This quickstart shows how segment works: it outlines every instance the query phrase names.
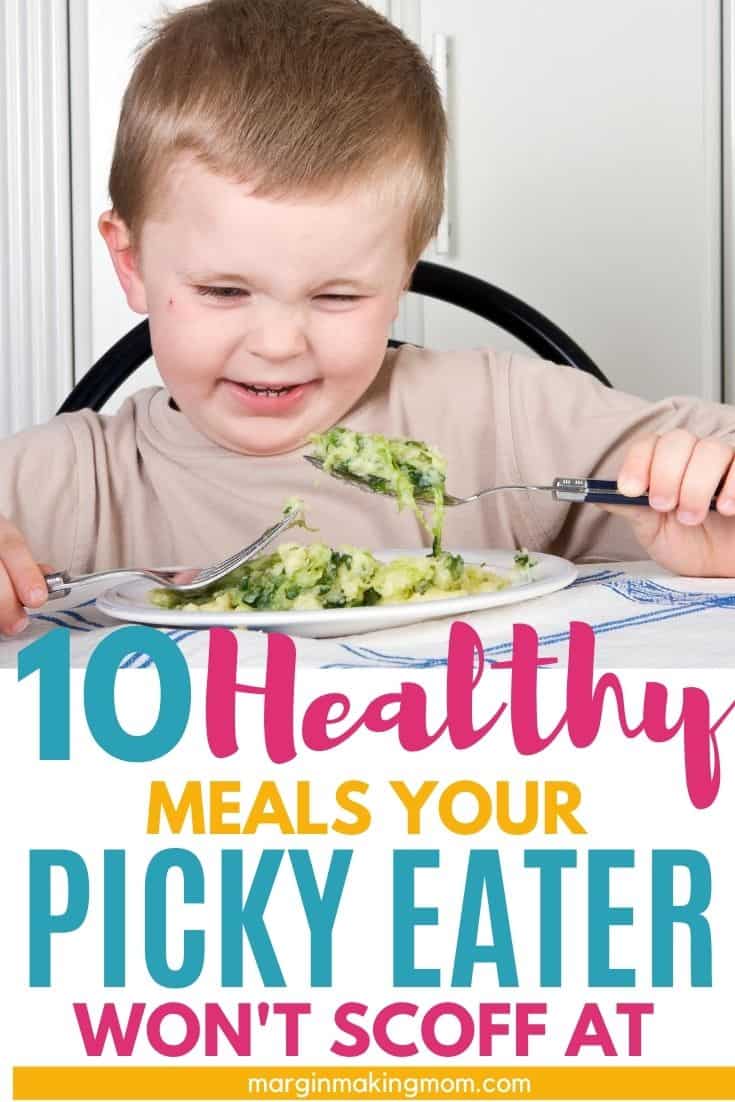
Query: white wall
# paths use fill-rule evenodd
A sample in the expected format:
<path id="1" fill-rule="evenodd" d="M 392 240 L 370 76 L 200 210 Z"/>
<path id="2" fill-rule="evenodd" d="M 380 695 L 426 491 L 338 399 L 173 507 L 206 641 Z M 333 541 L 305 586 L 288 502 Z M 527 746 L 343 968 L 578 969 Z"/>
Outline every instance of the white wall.
<path id="1" fill-rule="evenodd" d="M 719 2 L 715 0 L 489 0 L 483 3 L 421 0 L 422 43 L 428 52 L 435 31 L 449 35 L 452 49 L 449 108 L 452 137 L 450 200 L 455 253 L 450 262 L 494 282 L 533 304 L 574 337 L 618 387 L 652 397 L 681 392 L 720 398 L 720 161 Z M 437 347 L 492 341 L 496 336 L 482 323 L 440 305 L 425 316 L 425 343 Z"/>
<path id="2" fill-rule="evenodd" d="M 569 332 L 601 366 L 617 387 L 652 396 L 690 392 L 717 399 L 721 392 L 719 0 L 457 0 L 376 0 L 375 6 L 394 17 L 430 51 L 435 30 L 450 36 L 450 83 L 452 255 L 440 259 L 495 282 L 530 302 Z M 89 226 L 91 314 L 88 347 L 79 341 L 78 373 L 140 319 L 126 306 L 94 222 L 107 203 L 106 182 L 120 100 L 142 28 L 163 9 L 161 0 L 72 0 L 73 6 L 87 8 L 90 98 L 87 119 L 77 120 L 77 134 L 88 128 L 88 197 L 80 193 L 77 224 Z M 410 310 L 402 334 L 436 347 L 514 343 L 480 320 L 442 304 L 426 303 L 423 311 Z M 131 389 L 156 378 L 152 365 L 139 373 Z"/>

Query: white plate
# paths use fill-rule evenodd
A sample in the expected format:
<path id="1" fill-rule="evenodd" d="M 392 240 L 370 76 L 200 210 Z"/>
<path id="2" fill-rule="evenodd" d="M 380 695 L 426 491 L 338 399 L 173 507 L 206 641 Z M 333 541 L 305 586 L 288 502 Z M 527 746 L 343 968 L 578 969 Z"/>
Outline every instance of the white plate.
<path id="1" fill-rule="evenodd" d="M 197 611 L 160 608 L 150 603 L 148 595 L 153 587 L 148 581 L 139 579 L 118 585 L 106 591 L 96 602 L 100 610 L 113 618 L 158 626 L 192 627 L 203 628 L 217 626 L 278 630 L 289 634 L 317 638 L 343 636 L 386 629 L 443 617 L 462 615 L 540 597 L 568 586 L 577 575 L 576 567 L 566 560 L 552 555 L 532 553 L 538 565 L 533 569 L 531 581 L 524 579 L 503 590 L 442 599 L 341 609 L 269 611 Z M 513 552 L 498 550 L 460 551 L 466 562 L 484 563 L 488 568 L 501 574 L 509 574 L 513 566 Z M 416 550 L 388 549 L 375 554 L 381 560 L 416 554 Z"/>

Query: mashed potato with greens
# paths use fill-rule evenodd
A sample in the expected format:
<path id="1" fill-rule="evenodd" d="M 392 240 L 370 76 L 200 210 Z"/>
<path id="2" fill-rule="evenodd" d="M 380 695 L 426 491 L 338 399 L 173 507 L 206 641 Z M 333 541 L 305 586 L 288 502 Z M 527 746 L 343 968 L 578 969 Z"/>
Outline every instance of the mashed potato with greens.
<path id="1" fill-rule="evenodd" d="M 395 495 L 399 508 L 410 506 L 433 536 L 433 553 L 425 556 L 405 556 L 384 563 L 364 549 L 346 546 L 335 549 L 318 542 L 307 546 L 284 542 L 273 552 L 256 557 L 197 594 L 179 594 L 167 589 L 152 590 L 151 601 L 162 608 L 206 611 L 321 610 L 431 599 L 501 590 L 528 573 L 535 564 L 524 550 L 517 554 L 511 576 L 503 577 L 479 565 L 466 564 L 461 556 L 441 550 L 446 462 L 437 450 L 419 441 L 358 433 L 341 426 L 311 438 L 316 457 L 322 458 L 324 469 L 357 477 L 379 492 Z M 416 500 L 433 501 L 434 509 L 431 525 L 425 518 Z M 303 502 L 290 498 L 283 511 L 297 510 L 302 514 L 298 522 L 304 528 Z"/>
<path id="2" fill-rule="evenodd" d="M 322 460 L 324 471 L 348 475 L 363 481 L 374 491 L 396 496 L 399 509 L 410 507 L 433 538 L 434 555 L 440 554 L 444 511 L 444 492 L 446 480 L 446 460 L 436 449 L 420 441 L 357 432 L 344 427 L 336 427 L 325 433 L 311 435 L 310 440 L 315 456 Z M 434 507 L 431 522 L 426 519 L 418 504 L 418 500 L 431 501 Z"/>
<path id="3" fill-rule="evenodd" d="M 203 592 L 195 595 L 178 595 L 166 589 L 154 590 L 150 598 L 160 607 L 218 611 L 241 610 L 318 610 L 401 602 L 500 590 L 511 584 L 512 579 L 498 575 L 478 565 L 465 564 L 461 556 L 444 552 L 436 556 L 398 558 L 388 562 L 380 562 L 369 551 L 347 546 L 335 550 L 319 542 L 305 546 L 285 542 L 272 553 L 262 555 L 245 564 Z"/>

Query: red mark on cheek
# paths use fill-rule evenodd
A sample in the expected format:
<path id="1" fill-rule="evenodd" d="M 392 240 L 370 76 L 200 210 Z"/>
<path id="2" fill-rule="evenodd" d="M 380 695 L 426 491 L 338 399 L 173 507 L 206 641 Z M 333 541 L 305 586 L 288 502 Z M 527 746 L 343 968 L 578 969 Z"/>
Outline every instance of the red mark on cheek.
<path id="1" fill-rule="evenodd" d="M 173 298 L 170 298 L 169 301 L 169 306 L 173 306 L 174 305 L 174 301 Z"/>

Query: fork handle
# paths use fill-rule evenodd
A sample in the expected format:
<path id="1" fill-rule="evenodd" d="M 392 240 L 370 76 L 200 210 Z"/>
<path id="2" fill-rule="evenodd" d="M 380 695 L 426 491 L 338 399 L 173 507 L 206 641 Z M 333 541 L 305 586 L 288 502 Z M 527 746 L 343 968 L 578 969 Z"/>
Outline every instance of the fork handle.
<path id="1" fill-rule="evenodd" d="M 71 591 L 70 578 L 67 572 L 55 572 L 50 574 L 44 575 L 44 581 L 46 584 L 48 592 L 48 600 L 62 598 L 68 595 Z"/>
<path id="2" fill-rule="evenodd" d="M 126 568 L 119 568 L 79 575 L 72 577 L 66 572 L 55 572 L 43 576 L 48 592 L 47 600 L 65 597 L 76 587 L 107 578 L 124 577 L 147 576 L 145 571 L 133 570 Z"/>
<path id="3" fill-rule="evenodd" d="M 552 485 L 552 494 L 556 500 L 582 503 L 617 504 L 637 506 L 650 506 L 649 498 L 647 494 L 634 497 L 624 495 L 618 491 L 617 482 L 612 480 L 605 480 L 563 477 L 554 479 Z M 709 510 L 717 510 L 717 498 L 713 497 L 710 503 Z"/>

